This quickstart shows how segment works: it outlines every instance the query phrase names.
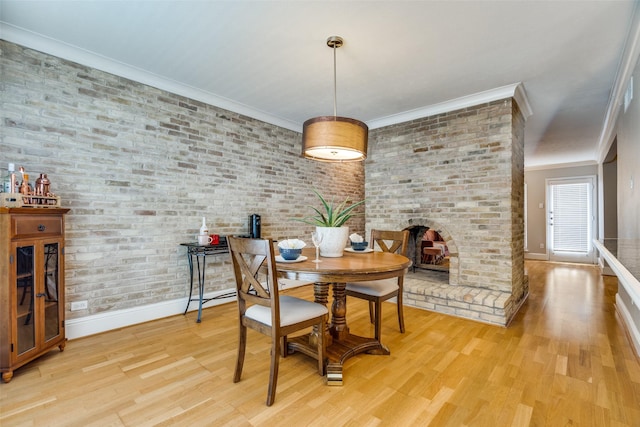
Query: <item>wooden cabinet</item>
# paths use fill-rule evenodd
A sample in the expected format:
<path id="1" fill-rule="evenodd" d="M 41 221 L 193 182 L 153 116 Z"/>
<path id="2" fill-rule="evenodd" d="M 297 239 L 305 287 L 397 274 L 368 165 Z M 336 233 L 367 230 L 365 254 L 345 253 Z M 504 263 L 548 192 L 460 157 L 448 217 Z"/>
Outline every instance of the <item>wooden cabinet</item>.
<path id="1" fill-rule="evenodd" d="M 14 370 L 21 366 L 46 353 L 56 346 L 62 351 L 66 342 L 64 324 L 65 305 L 64 299 L 64 215 L 70 209 L 52 208 L 10 208 L 0 207 L 0 369 L 3 381 L 8 382 L 12 379 Z"/>

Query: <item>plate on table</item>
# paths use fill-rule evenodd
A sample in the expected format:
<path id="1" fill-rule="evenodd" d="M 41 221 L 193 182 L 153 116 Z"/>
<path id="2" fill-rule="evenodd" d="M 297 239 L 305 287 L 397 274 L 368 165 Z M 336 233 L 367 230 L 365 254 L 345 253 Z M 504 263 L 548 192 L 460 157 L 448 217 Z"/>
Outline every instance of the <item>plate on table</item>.
<path id="1" fill-rule="evenodd" d="M 350 247 L 346 248 L 345 247 L 345 251 L 355 253 L 368 253 L 373 252 L 373 249 L 369 248 L 365 248 L 364 250 L 358 251 L 357 251 Z"/>
<path id="2" fill-rule="evenodd" d="M 302 255 L 297 258 L 298 259 L 292 260 L 286 260 L 280 255 L 275 256 L 275 258 L 276 262 L 289 263 L 293 263 L 306 261 L 308 259 L 307 257 Z"/>

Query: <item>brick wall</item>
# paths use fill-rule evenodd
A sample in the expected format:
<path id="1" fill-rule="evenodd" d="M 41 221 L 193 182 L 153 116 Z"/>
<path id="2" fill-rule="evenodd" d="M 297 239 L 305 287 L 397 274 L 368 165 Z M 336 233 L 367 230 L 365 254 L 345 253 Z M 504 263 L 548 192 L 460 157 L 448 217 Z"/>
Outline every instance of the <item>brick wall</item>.
<path id="1" fill-rule="evenodd" d="M 2 75 L 2 137 L 0 141 L 0 169 L 10 162 L 25 167 L 34 179 L 40 172 L 47 173 L 52 182 L 52 191 L 61 196 L 64 207 L 71 208 L 66 224 L 66 273 L 67 311 L 70 300 L 89 300 L 89 310 L 66 313 L 71 318 L 181 298 L 187 295 L 187 260 L 180 242 L 194 241 L 204 215 L 211 231 L 223 235 L 247 233 L 248 216 L 254 212 L 262 215 L 262 236 L 275 238 L 302 237 L 310 244 L 311 227 L 290 220 L 311 213 L 307 205 L 319 206 L 311 190 L 314 186 L 330 197 L 363 199 L 364 177 L 362 163 L 334 164 L 315 162 L 301 158 L 301 134 L 285 129 L 10 43 L 0 40 Z M 207 264 L 208 277 L 205 292 L 233 288 L 229 256 L 223 255 Z M 364 216 L 349 221 L 352 231 L 364 233 Z"/>
<path id="2" fill-rule="evenodd" d="M 367 163 L 332 164 L 309 161 L 300 157 L 301 134 L 0 40 L 2 75 L 2 138 L 0 142 L 0 168 L 9 161 L 25 167 L 34 176 L 41 172 L 49 174 L 53 191 L 62 197 L 63 205 L 72 209 L 67 218 L 66 273 L 67 301 L 89 300 L 89 310 L 66 313 L 71 318 L 186 297 L 188 276 L 186 257 L 179 243 L 193 240 L 204 215 L 211 231 L 225 235 L 246 233 L 248 214 L 261 214 L 263 235 L 275 238 L 307 236 L 313 228 L 289 219 L 308 214 L 307 205 L 318 205 L 310 189 L 315 187 L 340 199 L 348 195 L 360 200 L 366 191 L 367 231 L 373 228 L 404 228 L 412 222 L 440 226 L 460 258 L 451 277 L 462 304 L 454 297 L 443 306 L 420 296 L 408 303 L 503 325 L 512 317 L 527 291 L 522 262 L 523 118 L 512 100 L 501 101 L 371 131 Z M 233 287 L 227 256 L 208 262 L 207 292 Z M 365 233 L 365 217 L 350 220 L 351 231 Z M 467 292 L 463 289 L 487 291 L 488 295 Z"/>
<path id="3" fill-rule="evenodd" d="M 416 294 L 405 299 L 409 304 L 499 324 L 507 324 L 527 294 L 527 284 L 524 276 L 523 233 L 524 161 L 523 147 L 524 120 L 515 102 L 511 98 L 403 123 L 372 131 L 369 156 L 366 165 L 367 228 L 401 229 L 411 225 L 425 225 L 439 229 L 454 249 L 448 286 L 444 289 L 438 284 L 438 303 L 429 300 L 433 295 L 421 288 L 414 288 Z"/>

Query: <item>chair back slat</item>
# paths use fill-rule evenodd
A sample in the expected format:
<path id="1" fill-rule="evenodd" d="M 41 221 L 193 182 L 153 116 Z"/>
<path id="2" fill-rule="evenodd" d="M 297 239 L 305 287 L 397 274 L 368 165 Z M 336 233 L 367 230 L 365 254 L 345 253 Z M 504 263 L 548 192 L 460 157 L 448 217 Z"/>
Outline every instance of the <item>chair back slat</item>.
<path id="1" fill-rule="evenodd" d="M 397 253 L 406 256 L 409 237 L 409 231 L 407 230 L 398 231 L 386 230 L 371 230 L 371 239 L 372 245 L 376 244 L 385 252 Z"/>
<path id="2" fill-rule="evenodd" d="M 241 315 L 247 309 L 247 303 L 260 305 L 269 307 L 273 306 L 275 311 L 279 312 L 278 301 L 279 301 L 276 268 L 272 239 L 254 239 L 229 237 L 228 239 L 236 281 L 236 287 Z M 262 276 L 266 276 L 266 281 L 259 280 Z"/>

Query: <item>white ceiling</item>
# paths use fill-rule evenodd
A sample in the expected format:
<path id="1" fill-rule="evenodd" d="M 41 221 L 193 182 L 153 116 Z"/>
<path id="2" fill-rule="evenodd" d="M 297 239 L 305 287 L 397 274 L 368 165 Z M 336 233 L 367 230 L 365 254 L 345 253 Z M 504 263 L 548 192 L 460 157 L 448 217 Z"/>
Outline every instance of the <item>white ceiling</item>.
<path id="1" fill-rule="evenodd" d="M 333 51 L 325 45 L 328 36 L 340 35 L 346 42 L 337 52 L 338 115 L 356 118 L 366 122 L 372 128 L 502 97 L 519 84 L 532 113 L 525 125 L 525 164 L 528 168 L 597 162 L 606 140 L 607 116 L 618 103 L 621 69 L 638 52 L 638 0 L 564 1 L 201 1 L 190 0 L 156 1 L 127 0 L 45 1 L 3 0 L 0 4 L 1 37 L 10 41 L 181 94 L 298 131 L 307 118 L 333 114 Z"/>

